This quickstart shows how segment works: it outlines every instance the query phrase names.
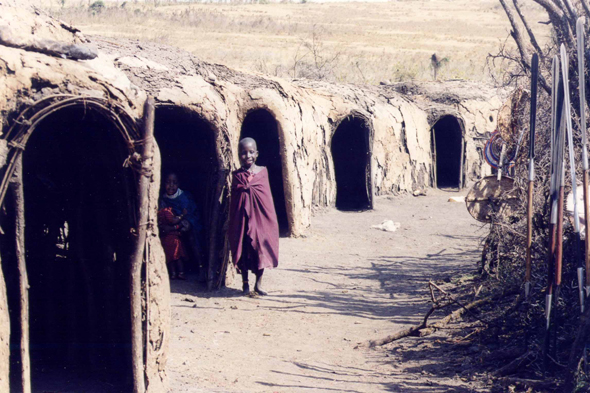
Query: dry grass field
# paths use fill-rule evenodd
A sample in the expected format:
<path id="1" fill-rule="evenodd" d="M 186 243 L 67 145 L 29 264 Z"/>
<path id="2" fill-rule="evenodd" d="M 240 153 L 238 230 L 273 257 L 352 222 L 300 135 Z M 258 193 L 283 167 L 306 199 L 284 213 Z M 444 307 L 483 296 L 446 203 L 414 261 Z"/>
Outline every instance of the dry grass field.
<path id="1" fill-rule="evenodd" d="M 272 3 L 262 0 L 258 4 L 170 2 L 104 1 L 105 7 L 92 10 L 90 6 L 95 0 L 34 0 L 54 15 L 81 28 L 87 34 L 98 34 L 109 37 L 127 37 L 166 43 L 189 51 L 206 61 L 224 64 L 234 68 L 293 78 L 305 77 L 320 78 L 342 82 L 376 84 L 382 81 L 433 80 L 431 57 L 435 52 L 439 58 L 447 58 L 438 74 L 439 79 L 489 80 L 490 74 L 499 75 L 507 64 L 497 64 L 491 70 L 485 66 L 488 53 L 497 53 L 501 44 L 509 39 L 509 24 L 498 0 L 402 0 L 386 2 Z M 535 29 L 543 29 L 543 25 L 535 23 L 546 19 L 542 11 L 530 1 L 523 1 L 523 6 Z"/>

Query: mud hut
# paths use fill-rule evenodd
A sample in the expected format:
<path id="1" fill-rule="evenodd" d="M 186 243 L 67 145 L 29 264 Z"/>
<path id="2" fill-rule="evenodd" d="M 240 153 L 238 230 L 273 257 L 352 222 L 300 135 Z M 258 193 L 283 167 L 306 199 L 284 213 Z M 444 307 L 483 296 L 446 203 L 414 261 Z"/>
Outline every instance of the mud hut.
<path id="1" fill-rule="evenodd" d="M 120 389 L 133 386 L 136 391 L 165 392 L 165 371 L 169 308 L 169 285 L 155 221 L 161 163 L 153 139 L 154 103 L 110 63 L 97 56 L 96 51 L 77 30 L 37 13 L 5 4 L 0 6 L 0 116 L 2 123 L 0 200 L 2 204 L 0 250 L 0 391 L 31 391 L 31 386 L 43 391 L 69 388 L 80 391 Z"/>
<path id="2" fill-rule="evenodd" d="M 221 65 L 209 64 L 184 51 L 151 43 L 84 36 L 79 30 L 12 1 L 0 4 L 0 161 L 2 173 L 0 227 L 0 391 L 30 391 L 31 384 L 56 390 L 72 380 L 80 391 L 87 385 L 132 389 L 137 392 L 165 392 L 167 342 L 169 331 L 169 284 L 156 222 L 161 170 L 178 171 L 184 186 L 196 196 L 203 220 L 203 264 L 195 268 L 211 289 L 221 286 L 227 279 L 229 256 L 226 235 L 230 174 L 238 166 L 237 145 L 241 137 L 250 136 L 259 141 L 260 163 L 268 167 L 282 236 L 300 236 L 311 226 L 313 212 L 329 207 L 345 210 L 372 209 L 375 196 L 420 190 L 436 185 L 448 170 L 436 168 L 442 161 L 453 167 L 448 183 L 459 188 L 486 172 L 479 150 L 489 129 L 486 118 L 496 105 L 494 97 L 460 97 L 453 104 L 430 93 L 421 95 L 389 86 L 368 87 L 299 80 L 290 81 L 235 71 Z M 447 139 L 456 161 L 444 157 L 434 141 Z"/>
<path id="3" fill-rule="evenodd" d="M 427 113 L 431 139 L 431 153 L 433 166 L 431 186 L 441 188 L 461 189 L 469 186 L 479 179 L 491 174 L 492 169 L 484 160 L 484 148 L 486 142 L 497 127 L 497 115 L 503 104 L 509 98 L 509 93 L 506 89 L 498 88 L 482 83 L 455 80 L 455 81 L 424 83 L 400 83 L 382 87 L 386 90 L 393 90 L 406 96 Z"/>

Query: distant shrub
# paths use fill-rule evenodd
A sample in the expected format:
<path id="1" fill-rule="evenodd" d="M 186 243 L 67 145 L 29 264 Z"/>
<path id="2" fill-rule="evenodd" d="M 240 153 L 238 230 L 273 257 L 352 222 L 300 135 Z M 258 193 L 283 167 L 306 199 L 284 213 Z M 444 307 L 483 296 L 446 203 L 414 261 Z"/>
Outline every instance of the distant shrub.
<path id="1" fill-rule="evenodd" d="M 103 0 L 95 0 L 89 7 L 89 11 L 91 11 L 94 15 L 103 11 L 105 7 L 105 4 Z"/>

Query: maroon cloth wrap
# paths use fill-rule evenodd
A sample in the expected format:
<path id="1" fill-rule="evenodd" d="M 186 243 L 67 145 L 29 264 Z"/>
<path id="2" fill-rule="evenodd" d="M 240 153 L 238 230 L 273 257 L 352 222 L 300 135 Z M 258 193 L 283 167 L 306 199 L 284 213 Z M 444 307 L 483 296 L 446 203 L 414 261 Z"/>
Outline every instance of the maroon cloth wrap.
<path id="1" fill-rule="evenodd" d="M 258 269 L 274 268 L 278 266 L 279 238 L 278 222 L 271 193 L 267 168 L 262 168 L 260 172 L 252 175 L 246 170 L 242 168 L 233 172 L 230 206 L 230 216 L 228 234 L 233 262 L 237 266 L 244 249 L 243 241 L 245 237 L 250 240 L 253 248 L 258 255 Z"/>

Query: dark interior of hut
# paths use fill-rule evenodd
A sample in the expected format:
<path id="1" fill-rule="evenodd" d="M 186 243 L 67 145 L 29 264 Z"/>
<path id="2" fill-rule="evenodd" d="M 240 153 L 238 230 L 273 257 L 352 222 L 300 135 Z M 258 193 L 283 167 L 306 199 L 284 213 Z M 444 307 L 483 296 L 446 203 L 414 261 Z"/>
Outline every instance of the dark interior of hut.
<path id="1" fill-rule="evenodd" d="M 461 127 L 457 119 L 453 116 L 448 115 L 443 117 L 436 122 L 432 129 L 434 139 L 437 187 L 440 188 L 460 188 L 461 182 L 462 150 L 463 146 L 462 139 L 462 132 Z"/>
<path id="2" fill-rule="evenodd" d="M 175 172 L 179 179 L 179 188 L 190 193 L 196 202 L 201 226 L 196 243 L 191 241 L 187 238 L 185 244 L 191 245 L 186 248 L 189 255 L 189 261 L 185 265 L 186 272 L 198 275 L 199 281 L 206 281 L 206 269 L 208 264 L 211 229 L 213 207 L 216 202 L 215 197 L 216 187 L 218 180 L 218 163 L 214 131 L 210 124 L 194 113 L 181 108 L 164 106 L 156 109 L 154 134 L 161 153 L 162 165 L 162 183 L 168 173 Z M 195 254 L 200 254 L 200 261 Z"/>
<path id="3" fill-rule="evenodd" d="M 242 124 L 240 139 L 248 137 L 253 138 L 257 143 L 259 154 L 256 164 L 267 167 L 269 175 L 269 180 L 279 226 L 280 236 L 287 236 L 290 230 L 285 200 L 282 161 L 278 125 L 277 121 L 271 113 L 263 109 L 258 109 L 248 113 Z"/>
<path id="4" fill-rule="evenodd" d="M 331 144 L 331 150 L 334 164 L 337 189 L 336 200 L 336 208 L 340 210 L 357 211 L 371 208 L 370 191 L 368 184 L 370 180 L 369 168 L 370 160 L 370 153 L 368 143 L 369 129 L 366 123 L 361 118 L 353 117 L 348 117 L 341 122 L 334 133 Z"/>
<path id="5" fill-rule="evenodd" d="M 129 258 L 135 242 L 130 230 L 135 227 L 136 179 L 131 169 L 122 166 L 129 153 L 121 135 L 102 115 L 87 109 L 62 109 L 43 121 L 29 139 L 23 158 L 23 177 L 25 201 L 25 239 L 27 271 L 30 285 L 29 294 L 31 376 L 33 391 L 68 391 L 103 392 L 122 391 L 131 381 L 129 275 Z M 9 223 L 13 219 L 4 216 L 3 222 L 7 222 L 1 242 L 9 244 L 14 242 L 14 232 Z M 2 244 L 3 266 L 14 264 L 13 247 L 6 247 Z M 10 288 L 8 295 L 12 302 L 18 298 L 18 288 Z M 17 358 L 18 346 L 13 346 L 11 356 Z M 5 211 L 10 211 L 8 194 Z M 14 267 L 7 272 L 14 274 Z"/>
<path id="6" fill-rule="evenodd" d="M 3 235 L 0 236 L 0 240 L 2 267 L 6 285 L 7 296 L 10 320 L 10 367 L 9 371 L 10 383 L 10 390 L 20 393 L 21 363 L 20 345 L 21 337 L 21 312 L 18 262 L 16 256 L 16 244 L 14 235 L 15 231 L 15 205 L 13 197 L 12 190 L 9 189 L 7 193 L 0 218 L 0 225 Z"/>

